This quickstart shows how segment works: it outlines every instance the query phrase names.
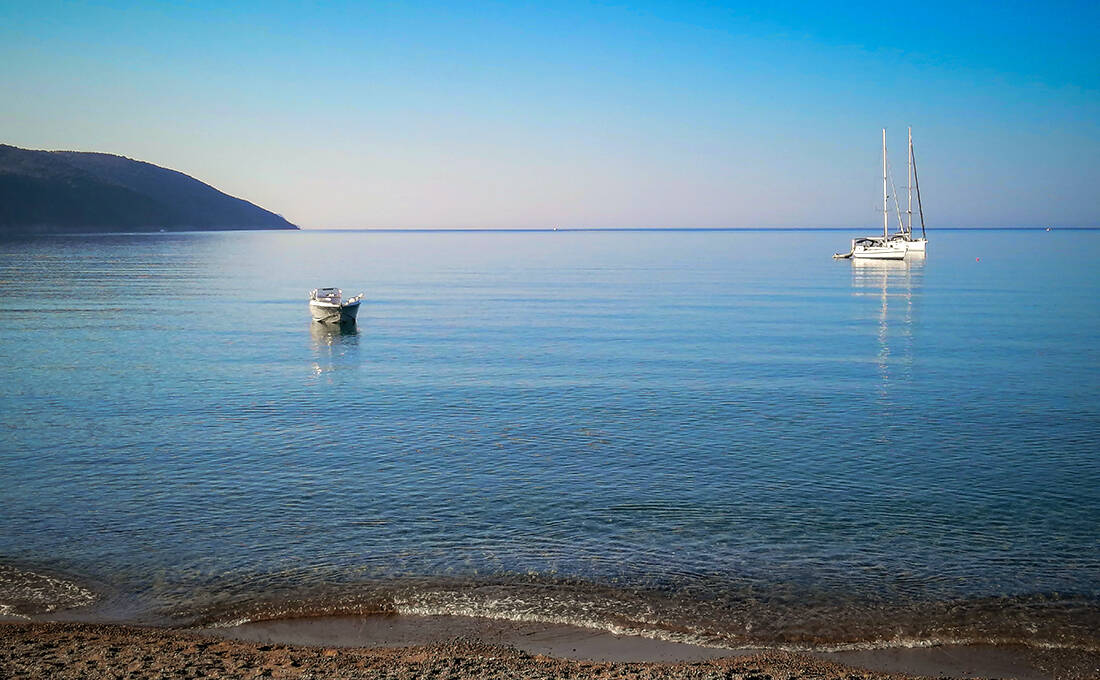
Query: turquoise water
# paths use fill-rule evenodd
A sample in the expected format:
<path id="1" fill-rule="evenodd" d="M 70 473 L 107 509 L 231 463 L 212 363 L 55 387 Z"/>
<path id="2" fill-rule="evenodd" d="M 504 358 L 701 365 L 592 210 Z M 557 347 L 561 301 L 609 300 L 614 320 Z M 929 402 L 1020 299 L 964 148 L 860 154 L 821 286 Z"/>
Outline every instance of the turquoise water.
<path id="1" fill-rule="evenodd" d="M 220 622 L 301 612 L 397 611 L 554 620 L 716 644 L 916 644 L 947 639 L 1097 647 L 1100 615 L 1100 231 L 936 231 L 925 260 L 866 264 L 831 260 L 856 232 L 658 232 L 255 232 L 57 237 L 0 243 L 0 501 L 0 607 L 16 573 L 62 574 L 96 592 L 97 603 L 71 614 L 91 619 Z M 305 294 L 325 284 L 367 294 L 356 328 L 339 332 L 310 323 Z M 9 603 L 8 612 L 44 615 L 49 603 Z"/>

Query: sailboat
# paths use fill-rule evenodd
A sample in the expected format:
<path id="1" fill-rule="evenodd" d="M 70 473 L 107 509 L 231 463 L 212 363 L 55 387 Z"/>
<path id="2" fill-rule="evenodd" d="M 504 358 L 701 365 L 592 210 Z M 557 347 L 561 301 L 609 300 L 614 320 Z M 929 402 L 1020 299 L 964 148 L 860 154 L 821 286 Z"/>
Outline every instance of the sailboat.
<path id="1" fill-rule="evenodd" d="M 903 260 L 910 252 L 923 254 L 926 249 L 927 240 L 924 231 L 923 213 L 920 201 L 919 182 L 917 184 L 918 209 L 920 213 L 922 232 L 922 237 L 918 239 L 912 237 L 912 193 L 913 181 L 917 178 L 910 127 L 909 142 L 909 187 L 908 226 L 902 224 L 899 211 L 899 231 L 891 235 L 889 229 L 889 196 L 887 188 L 888 177 L 886 131 L 883 127 L 882 134 L 883 178 L 883 232 L 881 237 L 875 236 L 862 237 L 853 239 L 849 253 L 835 253 L 834 258 L 874 259 L 879 260 Z"/>
<path id="2" fill-rule="evenodd" d="M 908 180 L 907 185 L 908 191 L 907 224 L 892 236 L 892 240 L 899 240 L 905 242 L 908 252 L 918 253 L 922 254 L 926 252 L 927 239 L 924 222 L 922 205 L 920 199 L 919 182 L 916 171 L 916 165 L 911 130 L 911 126 L 908 130 Z M 913 238 L 912 219 L 913 214 L 912 205 L 914 181 L 916 181 L 918 208 L 922 233 L 920 238 Z"/>

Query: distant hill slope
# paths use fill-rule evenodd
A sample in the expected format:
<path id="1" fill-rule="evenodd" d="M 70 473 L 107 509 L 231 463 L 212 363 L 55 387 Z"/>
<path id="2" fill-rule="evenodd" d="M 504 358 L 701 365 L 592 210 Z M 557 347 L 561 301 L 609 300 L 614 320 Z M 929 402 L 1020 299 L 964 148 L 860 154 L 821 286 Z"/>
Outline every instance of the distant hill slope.
<path id="1" fill-rule="evenodd" d="M 55 233 L 71 232 L 250 229 L 298 229 L 284 218 L 244 200 L 233 197 L 185 174 L 148 163 L 105 153 L 30 150 L 0 144 L 0 233 Z"/>

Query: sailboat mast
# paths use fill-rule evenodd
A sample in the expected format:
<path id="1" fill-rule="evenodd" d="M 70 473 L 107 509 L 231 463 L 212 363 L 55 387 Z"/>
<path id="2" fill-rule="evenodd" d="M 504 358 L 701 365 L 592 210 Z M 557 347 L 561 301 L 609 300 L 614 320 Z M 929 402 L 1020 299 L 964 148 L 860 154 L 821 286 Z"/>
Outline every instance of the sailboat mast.
<path id="1" fill-rule="evenodd" d="M 913 163 L 912 142 L 911 127 L 908 127 L 908 192 L 907 224 L 908 232 L 911 237 L 912 231 L 912 185 Z"/>
<path id="2" fill-rule="evenodd" d="M 883 231 L 884 239 L 888 239 L 888 222 L 887 169 L 886 129 L 882 128 L 882 135 L 883 171 Z"/>

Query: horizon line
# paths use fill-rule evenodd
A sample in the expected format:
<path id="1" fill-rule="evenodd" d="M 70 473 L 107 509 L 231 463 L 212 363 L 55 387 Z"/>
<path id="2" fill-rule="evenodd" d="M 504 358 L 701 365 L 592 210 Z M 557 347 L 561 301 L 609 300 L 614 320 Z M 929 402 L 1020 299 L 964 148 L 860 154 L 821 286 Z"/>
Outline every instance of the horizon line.
<path id="1" fill-rule="evenodd" d="M 874 228 L 857 227 L 817 227 L 795 226 L 773 227 L 498 227 L 303 227 L 299 226 L 298 231 L 397 232 L 548 232 L 641 232 L 645 231 L 666 232 L 722 232 L 745 231 L 845 231 Z M 1085 231 L 1100 230 L 1100 225 L 1091 226 L 983 226 L 926 228 L 926 231 L 1028 231 L 1062 230 Z"/>

